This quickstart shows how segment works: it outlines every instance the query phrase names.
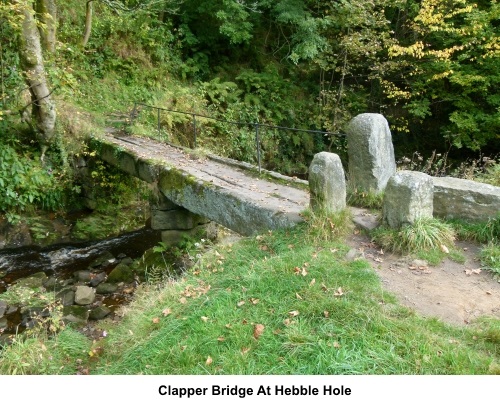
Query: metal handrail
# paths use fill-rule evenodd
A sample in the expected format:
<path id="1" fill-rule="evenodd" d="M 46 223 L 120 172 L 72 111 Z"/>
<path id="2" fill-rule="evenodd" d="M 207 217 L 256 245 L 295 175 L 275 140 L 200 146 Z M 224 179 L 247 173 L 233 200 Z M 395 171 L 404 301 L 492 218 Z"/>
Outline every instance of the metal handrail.
<path id="1" fill-rule="evenodd" d="M 265 127 L 269 129 L 285 130 L 297 132 L 303 132 L 313 134 L 321 134 L 327 136 L 345 136 L 345 134 L 326 131 L 301 129 L 281 126 L 276 126 L 255 122 L 253 123 L 237 121 L 225 120 L 191 112 L 179 111 L 151 105 L 140 102 L 134 102 L 134 106 L 130 116 L 130 123 L 132 124 L 134 119 L 138 116 L 137 106 L 141 106 L 157 110 L 157 126 L 158 134 L 161 135 L 160 111 L 189 115 L 193 117 L 193 133 L 194 137 L 193 141 L 194 149 L 197 149 L 197 134 L 196 117 L 199 117 L 219 122 L 242 126 L 254 126 L 255 130 L 255 137 L 257 157 L 259 172 L 261 172 L 261 153 L 259 127 Z"/>

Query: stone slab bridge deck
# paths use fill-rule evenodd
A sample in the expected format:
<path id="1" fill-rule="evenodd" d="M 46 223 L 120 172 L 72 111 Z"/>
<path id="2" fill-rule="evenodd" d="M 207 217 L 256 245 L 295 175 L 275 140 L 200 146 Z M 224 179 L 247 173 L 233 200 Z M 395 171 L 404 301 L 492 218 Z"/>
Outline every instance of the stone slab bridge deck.
<path id="1" fill-rule="evenodd" d="M 248 236 L 268 230 L 289 227 L 303 221 L 301 214 L 309 205 L 308 182 L 263 170 L 261 176 L 254 166 L 244 163 L 212 155 L 206 155 L 147 138 L 114 133 L 109 133 L 103 136 L 91 137 L 91 148 L 95 150 L 99 158 L 142 180 L 155 185 L 167 199 L 193 213 L 199 215 L 224 226 L 240 234 Z"/>

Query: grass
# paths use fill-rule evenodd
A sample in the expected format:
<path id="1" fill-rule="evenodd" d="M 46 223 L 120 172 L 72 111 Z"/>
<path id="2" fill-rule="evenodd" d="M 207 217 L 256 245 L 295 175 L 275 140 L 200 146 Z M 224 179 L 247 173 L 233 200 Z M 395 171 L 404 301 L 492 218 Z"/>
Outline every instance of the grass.
<path id="1" fill-rule="evenodd" d="M 455 232 L 452 226 L 437 219 L 431 218 L 419 218 L 412 224 L 402 226 L 401 229 L 393 229 L 386 227 L 380 227 L 374 230 L 372 235 L 375 241 L 388 250 L 405 254 L 409 254 L 423 252 L 447 251 L 450 247 L 454 246 Z"/>
<path id="2" fill-rule="evenodd" d="M 496 243 L 490 241 L 481 251 L 480 256 L 483 267 L 484 266 L 498 278 L 500 278 L 500 246 Z"/>
<path id="3" fill-rule="evenodd" d="M 198 260 L 197 266 L 177 280 L 166 281 L 160 289 L 146 285 L 140 288 L 133 303 L 124 309 L 121 322 L 102 321 L 95 327 L 102 337 L 92 341 L 69 327 L 53 339 L 27 341 L 5 349 L 1 355 L 0 373 L 10 373 L 17 364 L 29 364 L 15 370 L 27 374 L 68 374 L 85 371 L 91 374 L 180 374 L 184 375 L 217 374 L 255 375 L 298 374 L 320 375 L 339 374 L 491 374 L 499 371 L 500 357 L 500 324 L 498 320 L 482 319 L 477 324 L 459 328 L 446 325 L 435 319 L 426 319 L 399 305 L 394 297 L 383 290 L 377 275 L 365 260 L 345 261 L 348 248 L 336 238 L 320 238 L 317 222 L 310 222 L 291 229 L 268 233 L 243 240 L 233 245 L 217 246 Z M 42 352 L 43 359 L 32 354 L 43 345 L 47 350 Z"/>

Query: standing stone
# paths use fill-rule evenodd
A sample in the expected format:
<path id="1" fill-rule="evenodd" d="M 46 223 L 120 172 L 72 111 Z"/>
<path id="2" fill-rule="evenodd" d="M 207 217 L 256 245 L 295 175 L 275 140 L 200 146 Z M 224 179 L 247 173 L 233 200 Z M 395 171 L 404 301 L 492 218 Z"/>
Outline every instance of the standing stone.
<path id="1" fill-rule="evenodd" d="M 93 288 L 85 286 L 79 286 L 76 288 L 75 295 L 75 303 L 78 305 L 87 305 L 93 303 L 95 299 L 95 292 Z"/>
<path id="2" fill-rule="evenodd" d="M 383 208 L 383 220 L 392 228 L 400 228 L 402 225 L 414 223 L 418 218 L 431 218 L 433 215 L 433 183 L 432 178 L 428 175 L 420 172 L 406 171 L 399 171 L 389 179 L 385 190 Z"/>
<path id="3" fill-rule="evenodd" d="M 315 155 L 310 166 L 309 171 L 310 202 L 311 208 L 315 211 L 336 212 L 340 211 L 346 207 L 346 184 L 344 171 L 339 156 L 335 154 L 326 152 L 321 152 Z"/>
<path id="4" fill-rule="evenodd" d="M 350 186 L 360 191 L 380 193 L 384 190 L 390 177 L 396 172 L 396 167 L 392 137 L 387 120 L 381 114 L 365 113 L 357 116 L 350 122 L 347 128 L 347 140 L 349 163 L 349 176 Z"/>

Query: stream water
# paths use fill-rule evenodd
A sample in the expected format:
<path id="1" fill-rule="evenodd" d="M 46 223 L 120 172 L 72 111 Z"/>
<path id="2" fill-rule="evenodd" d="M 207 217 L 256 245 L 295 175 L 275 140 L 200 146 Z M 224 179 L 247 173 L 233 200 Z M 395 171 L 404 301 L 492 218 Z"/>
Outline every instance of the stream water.
<path id="1" fill-rule="evenodd" d="M 37 273 L 42 272 L 59 280 L 64 280 L 72 278 L 74 273 L 80 270 L 87 270 L 98 259 L 108 252 L 114 257 L 127 257 L 131 259 L 139 258 L 148 249 L 157 245 L 161 238 L 161 232 L 153 230 L 148 227 L 144 228 L 115 237 L 104 240 L 80 243 L 64 243 L 42 248 L 38 247 L 25 247 L 0 250 L 0 293 L 7 291 L 10 285 L 21 279 Z M 23 331 L 25 327 L 20 327 L 22 317 L 21 308 L 17 308 L 14 312 L 6 313 L 0 331 L 0 348 L 2 338 L 14 333 Z M 124 301 L 124 297 L 112 295 L 104 299 L 104 303 L 111 309 L 119 307 Z M 118 263 L 112 260 L 109 271 Z"/>

